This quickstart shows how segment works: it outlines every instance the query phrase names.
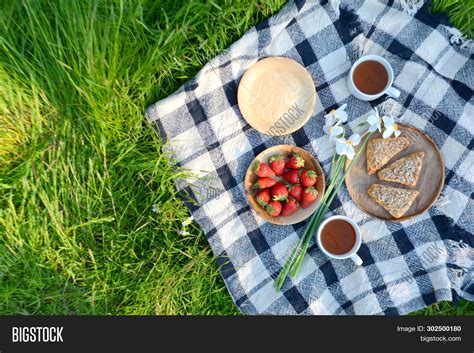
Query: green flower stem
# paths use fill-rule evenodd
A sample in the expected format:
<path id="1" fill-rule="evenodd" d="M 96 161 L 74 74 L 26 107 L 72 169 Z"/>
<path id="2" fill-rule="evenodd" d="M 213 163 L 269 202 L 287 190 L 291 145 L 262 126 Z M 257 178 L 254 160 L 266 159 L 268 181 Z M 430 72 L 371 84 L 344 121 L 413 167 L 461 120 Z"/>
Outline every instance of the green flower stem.
<path id="1" fill-rule="evenodd" d="M 321 218 L 321 208 L 320 206 L 312 216 L 306 229 L 297 246 L 293 251 L 290 257 L 285 264 L 279 275 L 276 280 L 275 285 L 277 289 L 281 289 L 285 279 L 293 266 L 296 260 L 300 258 L 303 254 L 303 259 L 307 247 L 303 246 L 305 242 L 310 242 L 305 239 L 310 238 L 309 234 L 311 234 L 311 230 L 312 228 L 314 233 L 314 226 L 312 227 L 310 226 L 316 223 L 319 224 L 319 222 L 317 222 L 318 218 Z M 345 160 L 344 156 L 339 156 L 336 160 L 336 164 L 334 168 L 335 175 L 338 175 L 343 165 L 343 160 Z M 332 180 L 321 202 L 323 205 L 328 198 L 331 191 L 334 187 L 334 180 Z M 332 160 L 335 160 L 334 155 Z"/>
<path id="2" fill-rule="evenodd" d="M 334 186 L 336 179 L 340 172 L 341 168 L 343 168 L 344 163 L 345 159 L 345 156 L 339 156 L 336 160 L 335 167 L 334 165 L 333 171 L 336 178 L 331 178 L 329 185 L 322 200 L 322 203 L 324 203 L 330 195 L 330 194 L 334 188 Z M 313 216 L 310 222 L 310 224 L 313 218 Z"/>
<path id="3" fill-rule="evenodd" d="M 282 270 L 276 280 L 275 285 L 277 289 L 280 289 L 284 282 L 284 281 L 293 265 L 296 259 L 300 257 L 302 253 L 302 250 L 307 249 L 303 245 L 305 241 L 309 234 L 311 234 L 311 230 L 310 225 L 316 222 L 317 218 L 320 218 L 319 213 L 320 215 L 320 208 L 319 207 L 315 213 L 312 216 L 309 222 L 309 226 L 306 229 L 297 246 L 288 260 L 285 264 Z M 335 170 L 340 169 L 341 161 L 340 156 L 337 160 Z M 322 203 L 324 203 L 328 196 L 327 192 L 323 197 Z M 329 186 L 328 190 L 333 188 L 333 184 Z"/>
<path id="4" fill-rule="evenodd" d="M 337 194 L 338 191 L 352 167 L 353 163 L 357 161 L 365 147 L 372 133 L 369 133 L 364 140 L 361 147 L 355 157 L 341 176 L 341 173 L 345 165 L 346 160 L 346 156 L 340 156 L 332 160 L 330 169 L 331 171 L 335 160 L 334 171 L 334 178 L 331 178 L 331 181 L 321 203 L 321 204 L 312 216 L 308 225 L 296 248 L 292 253 L 291 257 L 285 264 L 275 283 L 276 289 L 281 289 L 285 280 L 289 272 L 294 279 L 298 273 L 306 254 L 309 243 L 316 229 L 320 224 L 327 210 Z"/>
<path id="5" fill-rule="evenodd" d="M 336 153 L 334 153 L 332 158 L 329 170 L 327 175 L 329 176 L 327 177 L 332 179 L 332 174 L 331 174 L 333 170 L 334 164 L 335 163 Z"/>
<path id="6" fill-rule="evenodd" d="M 297 258 L 293 263 L 290 269 L 290 275 L 295 278 L 297 274 L 306 254 L 307 249 L 310 241 L 314 233 L 317 228 L 321 223 L 323 218 L 331 203 L 337 193 L 337 187 L 333 193 L 328 193 L 329 196 L 328 199 L 321 203 L 320 207 L 316 211 L 314 220 L 307 228 L 304 234 L 304 241 L 302 246 L 302 250 Z"/>
<path id="7" fill-rule="evenodd" d="M 316 229 L 320 224 L 322 220 L 324 215 L 328 208 L 328 204 L 325 202 L 320 205 L 317 211 L 317 215 L 314 222 L 309 225 L 306 232 L 305 232 L 303 245 L 300 253 L 296 260 L 293 263 L 290 269 L 290 275 L 294 278 L 297 274 L 306 254 L 307 250 L 309 246 L 309 243 Z M 329 203 L 330 204 L 331 200 Z"/>
<path id="8" fill-rule="evenodd" d="M 324 213 L 327 207 L 322 207 L 322 205 L 326 205 L 326 202 L 334 188 L 337 179 L 333 179 L 329 185 L 321 201 L 321 206 L 319 206 L 315 213 L 313 213 L 306 229 L 301 238 L 304 239 L 303 248 L 299 252 L 298 256 L 292 266 L 290 270 L 299 262 L 301 263 L 302 259 L 305 255 L 307 247 L 308 249 L 309 240 L 307 239 L 311 239 L 311 235 L 314 231 L 314 228 L 320 223 L 320 219 Z M 336 176 L 340 174 L 340 172 L 344 165 L 345 161 L 345 156 L 339 156 L 336 161 L 336 165 L 334 168 L 334 175 Z"/>
<path id="9" fill-rule="evenodd" d="M 296 260 L 293 264 L 290 269 L 290 273 L 292 277 L 296 277 L 305 255 L 311 239 L 315 232 L 316 228 L 322 222 L 322 218 L 332 202 L 350 170 L 353 164 L 357 161 L 361 154 L 361 151 L 364 150 L 369 138 L 372 133 L 369 133 L 364 140 L 364 141 L 356 156 L 354 158 L 349 165 L 347 169 L 342 176 L 330 183 L 334 187 L 332 192 L 327 193 L 331 195 L 327 198 L 327 202 L 323 202 L 316 212 L 317 217 L 315 217 L 315 221 L 310 224 L 305 232 L 305 240 L 302 246 L 300 254 Z M 340 158 L 344 160 L 343 164 L 345 164 L 345 158 Z M 339 177 L 339 172 L 335 175 Z"/>
<path id="10" fill-rule="evenodd" d="M 290 257 L 285 263 L 285 264 L 282 269 L 275 282 L 275 287 L 279 290 L 280 290 L 290 270 L 291 266 L 294 262 L 297 257 L 298 254 L 301 249 L 302 243 L 303 245 L 304 238 L 302 237 L 299 241 L 296 247 L 292 252 L 291 256 Z"/>

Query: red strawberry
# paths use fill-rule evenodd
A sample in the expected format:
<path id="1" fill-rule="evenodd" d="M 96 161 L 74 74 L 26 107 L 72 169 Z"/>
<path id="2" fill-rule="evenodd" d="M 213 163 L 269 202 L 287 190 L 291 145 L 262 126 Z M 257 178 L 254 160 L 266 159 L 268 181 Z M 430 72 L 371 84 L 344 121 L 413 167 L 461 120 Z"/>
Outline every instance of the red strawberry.
<path id="1" fill-rule="evenodd" d="M 297 211 L 299 206 L 297 201 L 293 198 L 292 197 L 288 197 L 287 201 L 284 204 L 281 213 L 282 216 L 287 216 L 292 214 Z"/>
<path id="2" fill-rule="evenodd" d="M 258 161 L 257 161 L 254 166 L 254 171 L 257 175 L 259 177 L 273 177 L 275 174 L 266 163 Z"/>
<path id="3" fill-rule="evenodd" d="M 277 154 L 270 157 L 269 161 L 271 169 L 272 169 L 276 176 L 280 176 L 284 173 L 285 163 L 286 163 L 284 157 L 281 155 Z"/>
<path id="4" fill-rule="evenodd" d="M 257 203 L 262 207 L 265 208 L 265 205 L 271 200 L 270 189 L 268 188 L 257 193 L 256 198 Z"/>
<path id="5" fill-rule="evenodd" d="M 282 177 L 287 181 L 290 183 L 295 184 L 299 182 L 299 172 L 301 172 L 297 169 L 293 169 L 284 173 Z"/>
<path id="6" fill-rule="evenodd" d="M 303 190 L 302 186 L 299 184 L 290 184 L 292 185 L 288 186 L 289 194 L 291 196 L 299 202 L 301 201 L 301 198 Z"/>
<path id="7" fill-rule="evenodd" d="M 307 187 L 304 191 L 302 195 L 301 204 L 301 208 L 306 208 L 310 206 L 316 199 L 318 195 L 318 194 L 317 190 L 314 187 L 310 186 L 312 187 Z"/>
<path id="8" fill-rule="evenodd" d="M 276 181 L 271 178 L 265 177 L 261 178 L 260 178 L 254 183 L 253 188 L 258 189 L 265 189 L 271 187 L 276 184 Z"/>
<path id="9" fill-rule="evenodd" d="M 315 171 L 313 170 L 304 170 L 302 173 L 300 178 L 301 184 L 305 187 L 313 186 L 316 182 L 317 175 Z"/>
<path id="10" fill-rule="evenodd" d="M 282 207 L 281 203 L 278 201 L 270 200 L 268 204 L 267 203 L 265 209 L 267 213 L 268 213 L 272 216 L 275 217 L 279 215 L 281 213 Z"/>
<path id="11" fill-rule="evenodd" d="M 284 201 L 287 199 L 288 195 L 288 191 L 284 183 L 280 182 L 278 182 L 272 187 L 271 192 L 272 200 L 279 201 Z"/>
<path id="12" fill-rule="evenodd" d="M 304 167 L 305 162 L 302 156 L 297 153 L 293 153 L 290 158 L 288 162 L 286 164 L 286 168 L 293 169 L 299 169 Z"/>

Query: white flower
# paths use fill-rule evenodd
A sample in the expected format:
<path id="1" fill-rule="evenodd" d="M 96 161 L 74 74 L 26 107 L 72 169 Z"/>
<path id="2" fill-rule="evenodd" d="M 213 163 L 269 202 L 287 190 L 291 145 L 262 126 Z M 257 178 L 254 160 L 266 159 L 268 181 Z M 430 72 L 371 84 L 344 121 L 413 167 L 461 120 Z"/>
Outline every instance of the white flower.
<path id="1" fill-rule="evenodd" d="M 193 218 L 195 217 L 191 216 L 189 217 L 185 220 L 182 223 L 183 226 L 187 226 L 191 224 L 191 222 L 195 219 Z"/>
<path id="2" fill-rule="evenodd" d="M 349 160 L 353 159 L 355 155 L 354 147 L 352 146 L 355 146 L 359 144 L 361 140 L 361 136 L 358 134 L 353 134 L 349 139 L 341 138 L 336 140 L 336 153 L 340 155 L 346 155 Z"/>
<path id="3" fill-rule="evenodd" d="M 395 120 L 391 117 L 385 116 L 383 118 L 383 122 L 385 130 L 383 133 L 383 138 L 385 139 L 389 138 L 393 133 L 395 137 L 398 137 L 401 133 L 398 129 L 398 124 L 393 121 Z"/>
<path id="4" fill-rule="evenodd" d="M 180 232 L 179 230 L 179 235 L 190 235 L 190 233 L 189 232 L 185 230 L 181 230 Z"/>
<path id="5" fill-rule="evenodd" d="M 344 129 L 337 123 L 333 125 L 329 125 L 327 122 L 329 121 L 326 121 L 326 123 L 323 128 L 324 132 L 329 135 L 329 138 L 331 142 L 339 136 L 343 134 L 344 133 Z"/>
<path id="6" fill-rule="evenodd" d="M 159 212 L 159 207 L 155 204 L 153 204 L 152 207 L 152 212 L 157 213 Z"/>
<path id="7" fill-rule="evenodd" d="M 335 125 L 337 123 L 344 123 L 348 120 L 348 115 L 345 111 L 347 104 L 344 104 L 334 111 L 334 109 L 329 112 L 329 113 L 325 115 L 326 120 L 326 124 L 329 126 Z"/>
<path id="8" fill-rule="evenodd" d="M 372 114 L 367 118 L 367 122 L 370 126 L 368 130 L 371 132 L 373 132 L 377 130 L 380 132 L 381 132 L 381 121 L 382 119 L 379 114 L 377 108 L 374 108 L 374 110 Z"/>
<path id="9" fill-rule="evenodd" d="M 330 111 L 329 113 L 325 115 L 326 120 L 323 129 L 326 134 L 328 134 L 331 142 L 337 138 L 345 132 L 341 124 L 347 122 L 348 116 L 344 109 L 346 108 L 347 104 L 343 104 L 342 106 L 335 110 Z"/>

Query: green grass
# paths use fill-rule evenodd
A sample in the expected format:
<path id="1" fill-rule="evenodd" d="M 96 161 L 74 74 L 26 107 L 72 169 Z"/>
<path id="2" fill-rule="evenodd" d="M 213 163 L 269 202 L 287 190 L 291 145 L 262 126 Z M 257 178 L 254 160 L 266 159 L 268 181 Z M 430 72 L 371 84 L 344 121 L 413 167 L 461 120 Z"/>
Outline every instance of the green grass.
<path id="1" fill-rule="evenodd" d="M 143 124 L 144 110 L 148 105 L 170 94 L 194 74 L 210 59 L 240 37 L 248 28 L 282 8 L 284 0 L 260 1 L 257 6 L 253 0 L 208 2 L 168 0 L 114 1 L 89 0 L 79 1 L 3 0 L 0 14 L 0 282 L 0 314 L 238 314 L 225 288 L 202 232 L 194 223 L 188 226 L 189 235 L 179 235 L 183 222 L 189 215 L 173 188 L 173 179 L 180 176 L 165 155 L 161 154 L 159 141 L 150 127 Z M 420 312 L 426 314 L 474 313 L 472 304 L 464 301 L 458 308 L 446 302 Z M 152 213 L 153 203 L 159 207 L 159 214 Z"/>
<path id="2" fill-rule="evenodd" d="M 471 0 L 435 0 L 432 4 L 432 12 L 437 13 L 443 12 L 448 14 L 451 22 L 469 38 L 474 38 L 474 2 Z"/>

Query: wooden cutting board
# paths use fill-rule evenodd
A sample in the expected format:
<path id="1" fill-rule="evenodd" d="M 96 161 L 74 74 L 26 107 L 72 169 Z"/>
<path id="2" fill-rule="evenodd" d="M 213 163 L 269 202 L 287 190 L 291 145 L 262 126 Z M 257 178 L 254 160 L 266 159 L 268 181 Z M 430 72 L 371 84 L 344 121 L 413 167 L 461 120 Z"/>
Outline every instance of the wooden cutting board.
<path id="1" fill-rule="evenodd" d="M 309 119 L 315 111 L 316 103 L 316 92 L 314 83 L 308 71 L 301 65 L 295 61 L 284 57 L 271 57 L 260 60 L 245 72 L 239 84 L 237 96 L 239 108 L 243 116 L 252 127 L 262 133 L 275 136 L 287 135 L 301 128 Z"/>
<path id="2" fill-rule="evenodd" d="M 419 178 L 416 187 L 411 187 L 394 182 L 380 181 L 377 176 L 377 173 L 369 176 L 367 172 L 366 146 L 362 154 L 352 167 L 345 180 L 347 188 L 352 199 L 360 209 L 371 215 L 384 220 L 393 220 L 398 221 L 405 220 L 418 215 L 429 209 L 439 197 L 444 184 L 444 162 L 440 151 L 432 139 L 423 132 L 418 129 L 404 125 L 398 124 L 402 136 L 406 136 L 413 141 L 409 147 L 392 158 L 386 166 L 393 162 L 414 152 L 421 151 L 425 152 L 423 163 Z M 392 216 L 380 205 L 374 201 L 368 196 L 367 191 L 369 188 L 374 183 L 405 189 L 418 190 L 420 193 L 403 217 L 397 219 Z M 383 136 L 378 132 L 373 134 L 371 138 L 379 138 Z M 361 144 L 355 148 L 356 152 L 361 146 Z M 348 160 L 346 167 L 350 164 Z"/>

